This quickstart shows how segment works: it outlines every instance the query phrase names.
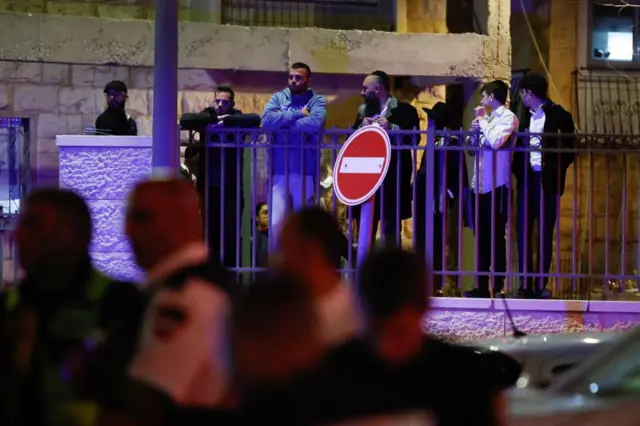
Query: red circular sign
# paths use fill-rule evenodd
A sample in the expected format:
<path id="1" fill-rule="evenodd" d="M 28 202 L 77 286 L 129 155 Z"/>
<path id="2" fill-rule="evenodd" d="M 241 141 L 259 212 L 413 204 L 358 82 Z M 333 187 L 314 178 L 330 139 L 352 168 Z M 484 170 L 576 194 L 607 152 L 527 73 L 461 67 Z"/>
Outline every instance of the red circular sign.
<path id="1" fill-rule="evenodd" d="M 389 167 L 391 151 L 390 139 L 386 131 L 377 125 L 372 125 L 359 129 L 350 136 L 339 152 L 333 172 L 333 177 L 335 194 L 341 202 L 348 206 L 358 205 L 368 200 L 382 184 Z"/>

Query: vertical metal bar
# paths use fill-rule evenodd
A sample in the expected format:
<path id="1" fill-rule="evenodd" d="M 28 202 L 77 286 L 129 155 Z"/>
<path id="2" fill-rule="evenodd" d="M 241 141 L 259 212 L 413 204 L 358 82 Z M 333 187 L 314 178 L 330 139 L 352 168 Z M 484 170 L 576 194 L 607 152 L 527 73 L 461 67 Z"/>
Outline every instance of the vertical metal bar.
<path id="1" fill-rule="evenodd" d="M 426 158 L 425 164 L 426 194 L 427 206 L 431 206 L 431 212 L 433 212 L 435 164 L 435 121 L 432 119 L 428 119 L 426 148 L 425 152 Z M 430 268 L 433 264 L 433 238 L 427 238 L 425 242 L 425 261 Z M 425 232 L 427 237 L 432 237 L 434 228 L 434 214 L 429 214 L 430 210 L 427 210 L 425 226 Z M 433 295 L 433 274 L 428 274 L 427 279 L 427 295 Z"/>
<path id="2" fill-rule="evenodd" d="M 155 37 L 154 64 L 154 102 L 152 160 L 152 177 L 159 178 L 174 178 L 178 176 L 179 165 L 176 154 L 179 150 L 179 141 L 175 131 L 177 119 L 178 67 L 178 0 L 156 0 Z"/>
<path id="3" fill-rule="evenodd" d="M 621 213 L 621 247 L 620 274 L 626 276 L 626 231 L 627 223 L 626 225 L 627 217 L 627 184 L 626 180 L 627 168 L 627 155 L 622 155 L 622 188 Z M 626 278 L 623 278 L 621 290 L 625 291 Z"/>

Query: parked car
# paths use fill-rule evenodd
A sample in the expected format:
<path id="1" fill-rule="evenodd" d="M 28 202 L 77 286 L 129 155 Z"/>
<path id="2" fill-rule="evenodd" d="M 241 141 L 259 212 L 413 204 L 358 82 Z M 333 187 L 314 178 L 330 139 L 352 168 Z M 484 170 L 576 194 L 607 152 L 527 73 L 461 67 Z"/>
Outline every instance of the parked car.
<path id="1" fill-rule="evenodd" d="M 552 383 L 558 375 L 567 371 L 579 364 L 598 351 L 613 344 L 623 332 L 580 332 L 574 333 L 536 335 L 528 335 L 520 337 L 510 337 L 475 340 L 460 343 L 473 347 L 483 352 L 493 351 L 507 354 L 518 362 L 522 367 L 522 374 L 526 376 L 528 386 L 545 387 Z"/>
<path id="2" fill-rule="evenodd" d="M 638 414 L 640 407 L 640 326 L 628 332 L 622 333 L 615 343 L 608 346 L 575 368 L 559 378 L 545 390 L 528 387 L 525 378 L 519 379 L 516 387 L 508 393 L 509 410 L 507 424 L 516 426 L 537 425 L 543 424 L 550 426 L 558 425 L 621 426 L 639 425 Z"/>

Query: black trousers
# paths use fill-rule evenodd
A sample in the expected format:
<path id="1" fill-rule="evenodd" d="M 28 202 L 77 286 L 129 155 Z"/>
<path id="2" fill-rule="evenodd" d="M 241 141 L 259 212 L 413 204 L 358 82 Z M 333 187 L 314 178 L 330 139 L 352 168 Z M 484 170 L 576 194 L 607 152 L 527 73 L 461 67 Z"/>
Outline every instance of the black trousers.
<path id="1" fill-rule="evenodd" d="M 206 202 L 205 217 L 207 229 L 207 241 L 213 254 L 219 256 L 224 266 L 232 268 L 241 266 L 242 257 L 240 240 L 242 217 L 241 218 L 243 200 L 242 193 L 233 185 L 227 186 L 210 186 L 208 189 L 208 198 Z M 239 196 L 240 206 L 238 206 L 238 198 Z"/>
<path id="2" fill-rule="evenodd" d="M 560 196 L 556 191 L 542 190 L 542 173 L 529 170 L 527 177 L 527 182 L 519 181 L 517 188 L 517 223 L 519 266 L 519 273 L 541 273 L 548 274 L 551 266 L 553 251 L 553 236 L 557 220 L 557 209 L 559 204 Z M 519 287 L 526 292 L 533 293 L 542 291 L 548 285 L 548 277 L 544 277 L 541 282 L 540 277 L 523 277 Z M 539 244 L 538 245 L 537 265 L 534 265 L 534 250 L 532 245 L 534 225 L 537 218 Z"/>
<path id="3" fill-rule="evenodd" d="M 473 209 L 478 202 L 478 223 L 474 225 L 475 235 L 478 240 L 477 271 L 485 274 L 478 277 L 478 289 L 483 292 L 489 292 L 490 275 L 491 270 L 495 274 L 504 274 L 506 270 L 506 226 L 508 217 L 509 193 L 507 186 L 500 186 L 487 193 L 474 195 L 478 199 L 473 201 Z M 504 288 L 505 276 L 494 276 L 493 283 L 494 292 L 500 292 Z M 494 250 L 493 257 L 491 247 L 492 239 L 494 244 Z M 496 194 L 492 201 L 492 193 Z"/>

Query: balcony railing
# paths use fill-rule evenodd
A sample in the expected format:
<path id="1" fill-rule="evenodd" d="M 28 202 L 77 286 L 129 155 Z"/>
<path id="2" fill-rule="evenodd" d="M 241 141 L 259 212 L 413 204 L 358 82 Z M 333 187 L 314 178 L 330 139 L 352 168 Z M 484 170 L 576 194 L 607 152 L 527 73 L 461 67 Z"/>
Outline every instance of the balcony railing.
<path id="1" fill-rule="evenodd" d="M 395 27 L 394 14 L 395 2 L 389 1 L 384 2 L 377 0 L 222 0 L 222 24 L 228 24 L 250 26 L 291 27 L 296 28 L 315 27 L 333 29 L 348 29 L 394 31 Z"/>
<path id="2" fill-rule="evenodd" d="M 378 194 L 382 224 L 376 231 L 376 243 L 391 242 L 419 251 L 433 267 L 434 295 L 455 296 L 480 285 L 515 296 L 522 289 L 530 289 L 545 283 L 553 298 L 576 299 L 635 299 L 637 294 L 639 257 L 638 250 L 640 183 L 640 136 L 582 134 L 560 135 L 516 134 L 520 141 L 527 141 L 533 136 L 544 136 L 554 148 L 534 149 L 524 143 L 511 143 L 498 150 L 477 146 L 469 133 L 450 131 L 390 132 L 393 153 L 389 172 Z M 243 282 L 249 282 L 265 268 L 277 245 L 278 232 L 287 213 L 306 204 L 319 204 L 336 214 L 344 233 L 342 272 L 350 277 L 355 271 L 358 209 L 341 205 L 334 196 L 331 178 L 334 162 L 338 151 L 352 130 L 328 130 L 318 134 L 276 133 L 259 130 L 209 130 L 206 157 L 198 185 L 205 199 L 209 241 L 226 264 L 239 273 Z M 526 165 L 539 153 L 543 159 L 542 185 L 530 167 L 523 167 L 518 180 L 513 175 L 519 164 Z M 470 185 L 474 167 L 484 167 L 484 189 Z M 494 186 L 499 173 L 508 184 L 503 189 Z M 534 225 L 533 217 L 540 217 L 540 229 Z M 426 134 L 427 145 L 420 145 L 421 137 Z M 566 180 L 561 178 L 566 169 Z"/>

